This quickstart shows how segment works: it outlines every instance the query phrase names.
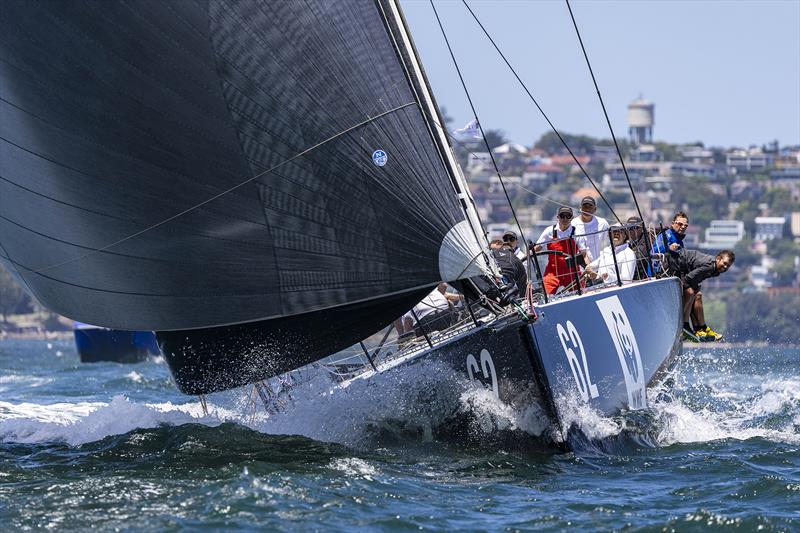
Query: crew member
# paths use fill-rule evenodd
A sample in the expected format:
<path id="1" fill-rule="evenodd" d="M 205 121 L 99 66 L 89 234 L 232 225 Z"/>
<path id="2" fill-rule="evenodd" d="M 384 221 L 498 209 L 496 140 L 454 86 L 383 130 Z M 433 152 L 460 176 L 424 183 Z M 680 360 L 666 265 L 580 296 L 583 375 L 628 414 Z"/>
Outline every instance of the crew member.
<path id="1" fill-rule="evenodd" d="M 516 287 L 518 296 L 524 295 L 527 287 L 528 277 L 524 265 L 514 253 L 509 242 L 495 240 L 490 243 L 491 252 L 501 272 L 505 284 L 512 284 Z"/>
<path id="2" fill-rule="evenodd" d="M 526 259 L 526 255 L 524 251 L 518 246 L 518 241 L 516 233 L 510 230 L 505 232 L 502 236 L 502 240 L 505 245 L 508 245 L 517 258 L 524 262 Z"/>
<path id="3" fill-rule="evenodd" d="M 641 218 L 636 216 L 632 216 L 627 219 L 627 225 L 629 237 L 628 243 L 631 249 L 635 252 L 636 258 L 636 266 L 634 279 L 639 280 L 647 278 L 649 269 L 649 256 L 648 252 L 649 248 L 646 237 Z"/>
<path id="4" fill-rule="evenodd" d="M 628 282 L 633 280 L 636 268 L 636 255 L 627 242 L 627 233 L 621 224 L 617 223 L 610 226 L 611 244 L 603 249 L 598 257 L 586 266 L 584 274 L 593 280 L 598 278 L 606 283 L 617 283 L 617 281 Z M 614 246 L 613 253 L 611 246 Z M 619 271 L 619 278 L 616 276 Z"/>
<path id="5" fill-rule="evenodd" d="M 684 330 L 689 334 L 694 334 L 700 341 L 719 341 L 723 336 L 708 327 L 705 322 L 700 283 L 706 279 L 717 276 L 729 269 L 735 261 L 735 253 L 730 250 L 722 250 L 716 257 L 694 250 L 682 249 L 674 257 L 670 256 L 670 269 L 682 279 L 683 285 L 683 302 Z M 696 324 L 692 331 L 692 316 Z"/>
<path id="6" fill-rule="evenodd" d="M 576 217 L 572 220 L 572 224 L 575 228 L 575 236 L 584 236 L 588 253 L 587 261 L 593 261 L 599 257 L 602 249 L 607 230 L 609 229 L 609 224 L 607 220 L 601 217 L 595 216 L 597 208 L 596 200 L 591 196 L 586 196 L 581 201 L 580 215 Z"/>
<path id="7" fill-rule="evenodd" d="M 656 237 L 651 250 L 651 254 L 668 254 L 673 262 L 677 259 L 678 252 L 684 248 L 683 240 L 685 237 L 689 223 L 689 219 L 685 212 L 679 211 L 674 216 L 670 227 Z M 662 264 L 665 268 L 669 268 L 670 262 L 662 263 L 658 261 L 654 261 L 654 265 L 657 273 Z M 670 272 L 667 274 L 672 274 L 675 272 Z"/>
<path id="8" fill-rule="evenodd" d="M 548 258 L 543 277 L 544 286 L 547 294 L 554 294 L 560 287 L 575 288 L 575 282 L 578 269 L 578 263 L 586 264 L 586 242 L 583 236 L 575 236 L 575 227 L 571 225 L 573 210 L 569 207 L 563 206 L 558 209 L 557 216 L 557 223 L 545 229 L 537 241 L 535 249 L 538 253 L 546 249 L 548 253 Z"/>

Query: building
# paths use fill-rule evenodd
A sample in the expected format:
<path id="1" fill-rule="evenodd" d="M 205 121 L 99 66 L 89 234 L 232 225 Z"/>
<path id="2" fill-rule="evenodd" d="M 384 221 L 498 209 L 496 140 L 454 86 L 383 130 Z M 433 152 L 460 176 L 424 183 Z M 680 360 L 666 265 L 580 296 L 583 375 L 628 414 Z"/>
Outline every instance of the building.
<path id="1" fill-rule="evenodd" d="M 791 212 L 791 231 L 795 241 L 800 242 L 800 212 Z"/>
<path id="2" fill-rule="evenodd" d="M 714 165 L 714 160 L 713 153 L 712 151 L 701 146 L 693 145 L 688 145 L 677 148 L 679 152 L 684 159 L 686 161 L 698 164 L 703 164 Z"/>
<path id="3" fill-rule="evenodd" d="M 563 168 L 558 166 L 543 164 L 529 166 L 522 175 L 522 182 L 524 186 L 541 187 L 546 187 L 561 180 L 566 176 Z"/>
<path id="4" fill-rule="evenodd" d="M 770 173 L 770 180 L 777 181 L 783 181 L 800 182 L 800 166 L 784 166 L 784 167 L 772 170 Z"/>
<path id="5" fill-rule="evenodd" d="M 756 217 L 755 222 L 756 228 L 755 241 L 767 241 L 777 238 L 779 239 L 783 237 L 783 230 L 786 220 L 784 217 Z"/>
<path id="6" fill-rule="evenodd" d="M 647 101 L 640 97 L 632 102 L 628 106 L 628 116 L 629 134 L 631 142 L 635 145 L 646 144 L 651 144 L 653 139 L 654 113 L 654 103 Z"/>
<path id="7" fill-rule="evenodd" d="M 711 164 L 688 162 L 672 162 L 670 165 L 670 174 L 674 175 L 690 177 L 704 177 L 713 180 L 718 175 L 715 166 Z"/>
<path id="8" fill-rule="evenodd" d="M 706 250 L 712 250 L 733 249 L 738 242 L 742 240 L 745 235 L 745 229 L 743 221 L 733 220 L 713 220 L 705 231 L 705 240 L 700 244 L 700 248 Z"/>
<path id="9" fill-rule="evenodd" d="M 664 159 L 663 153 L 653 145 L 649 144 L 643 144 L 637 146 L 631 150 L 629 157 L 631 161 L 642 162 L 646 162 L 663 161 Z"/>
<path id="10" fill-rule="evenodd" d="M 470 170 L 477 168 L 483 168 L 492 166 L 490 153 L 486 152 L 470 152 L 468 155 L 467 165 L 467 169 Z"/>
<path id="11" fill-rule="evenodd" d="M 768 267 L 762 264 L 763 265 L 755 265 L 750 268 L 750 280 L 753 286 L 759 290 L 768 288 L 772 286 L 775 275 L 771 273 Z"/>
<path id="12" fill-rule="evenodd" d="M 757 148 L 746 150 L 732 150 L 726 154 L 726 164 L 729 172 L 733 173 L 742 172 L 747 172 L 763 170 L 770 168 L 773 164 L 773 155 L 764 153 Z"/>
<path id="13" fill-rule="evenodd" d="M 624 170 L 620 163 L 614 163 L 606 165 L 606 173 L 603 177 L 603 182 L 604 190 L 612 190 L 629 189 L 628 183 L 625 174 L 626 169 L 634 187 L 640 184 L 646 176 L 659 175 L 664 175 L 663 169 L 669 168 L 669 163 L 659 162 L 627 162 Z"/>

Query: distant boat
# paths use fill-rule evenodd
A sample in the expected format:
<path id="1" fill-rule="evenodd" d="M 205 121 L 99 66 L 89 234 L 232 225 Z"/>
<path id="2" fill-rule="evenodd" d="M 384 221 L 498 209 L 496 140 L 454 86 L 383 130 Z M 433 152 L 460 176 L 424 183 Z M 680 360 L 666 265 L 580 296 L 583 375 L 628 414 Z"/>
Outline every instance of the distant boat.
<path id="1" fill-rule="evenodd" d="M 397 1 L 357 0 L 154 2 L 42 2 L 3 0 L 0 12 L 0 259 L 43 304 L 62 315 L 119 330 L 154 330 L 180 391 L 200 395 L 249 384 L 291 371 L 353 345 L 388 326 L 443 281 L 454 282 L 496 272 L 485 235 Z M 473 321 L 440 347 L 432 342 L 413 358 L 445 361 L 463 377 L 479 381 L 505 401 L 525 385 L 539 388 L 551 406 L 559 395 L 574 396 L 605 411 L 646 406 L 645 388 L 680 350 L 680 291 L 677 279 L 644 281 L 533 306 L 527 314 L 504 311 L 487 321 Z"/>
<path id="2" fill-rule="evenodd" d="M 149 331 L 129 331 L 117 330 L 80 323 L 76 323 L 74 329 L 76 346 L 81 362 L 86 363 L 100 362 L 104 361 L 124 363 L 135 363 L 145 361 L 148 357 L 160 354 L 154 333 Z"/>

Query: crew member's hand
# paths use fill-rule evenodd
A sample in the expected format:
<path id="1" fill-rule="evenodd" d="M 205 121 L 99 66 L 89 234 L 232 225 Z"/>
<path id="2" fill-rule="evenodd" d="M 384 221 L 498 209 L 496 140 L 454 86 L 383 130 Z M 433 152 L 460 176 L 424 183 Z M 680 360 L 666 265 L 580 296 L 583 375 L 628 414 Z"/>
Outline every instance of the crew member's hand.
<path id="1" fill-rule="evenodd" d="M 671 243 L 669 247 L 671 251 L 678 251 L 680 248 L 680 244 L 676 243 Z"/>

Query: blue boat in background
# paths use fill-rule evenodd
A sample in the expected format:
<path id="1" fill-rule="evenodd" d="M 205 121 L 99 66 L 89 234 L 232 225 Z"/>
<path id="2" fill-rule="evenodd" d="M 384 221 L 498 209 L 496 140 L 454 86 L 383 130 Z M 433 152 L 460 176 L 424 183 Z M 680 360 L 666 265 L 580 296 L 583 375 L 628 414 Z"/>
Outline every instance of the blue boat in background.
<path id="1" fill-rule="evenodd" d="M 154 333 L 150 331 L 130 331 L 104 328 L 87 324 L 76 322 L 74 332 L 76 346 L 81 362 L 85 363 L 106 361 L 124 363 L 135 363 L 145 361 L 150 355 L 161 355 Z"/>

